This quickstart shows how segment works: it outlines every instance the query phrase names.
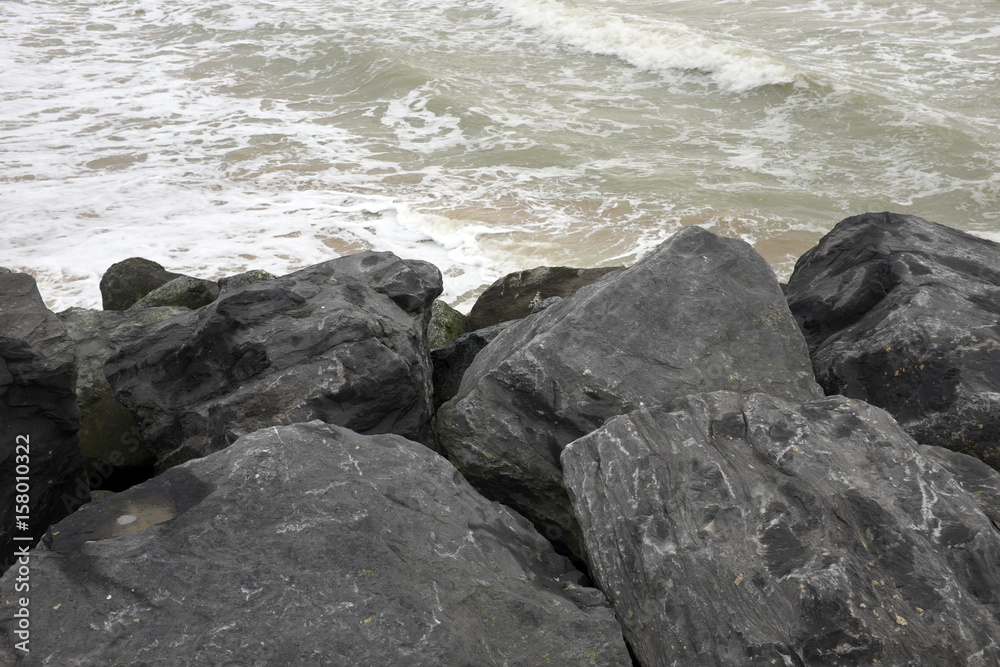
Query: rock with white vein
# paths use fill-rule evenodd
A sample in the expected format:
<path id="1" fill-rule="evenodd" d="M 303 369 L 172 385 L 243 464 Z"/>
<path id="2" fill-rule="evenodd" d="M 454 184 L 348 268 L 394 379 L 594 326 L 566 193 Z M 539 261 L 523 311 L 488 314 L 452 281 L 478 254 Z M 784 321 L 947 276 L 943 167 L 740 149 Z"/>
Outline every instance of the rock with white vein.
<path id="1" fill-rule="evenodd" d="M 1000 474 L 967 456 L 917 446 L 888 413 L 862 402 L 834 396 L 799 405 L 763 394 L 720 392 L 683 397 L 661 410 L 639 409 L 570 444 L 562 454 L 566 485 L 580 522 L 593 575 L 610 598 L 640 663 L 647 666 L 814 665 L 996 665 L 1000 659 L 1000 597 L 1000 531 L 989 516 L 996 513 Z"/>

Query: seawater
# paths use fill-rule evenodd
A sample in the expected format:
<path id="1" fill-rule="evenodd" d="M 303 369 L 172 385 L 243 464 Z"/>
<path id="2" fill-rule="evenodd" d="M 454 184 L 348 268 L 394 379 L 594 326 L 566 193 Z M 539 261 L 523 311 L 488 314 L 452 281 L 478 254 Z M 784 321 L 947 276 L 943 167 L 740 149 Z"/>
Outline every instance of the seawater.
<path id="1" fill-rule="evenodd" d="M 884 0 L 350 0 L 4 0 L 0 13 L 0 266 L 33 273 L 50 308 L 100 307 L 98 280 L 108 265 L 130 256 L 148 256 L 172 270 L 213 278 L 259 267 L 278 274 L 344 254 L 371 248 L 431 261 L 444 271 L 448 301 L 467 308 L 480 286 L 509 271 L 546 264 L 592 266 L 631 263 L 686 224 L 751 242 L 784 277 L 797 257 L 843 217 L 867 211 L 907 212 L 989 237 L 1000 238 L 1000 15 L 993 0 L 940 0 L 902 3 Z"/>

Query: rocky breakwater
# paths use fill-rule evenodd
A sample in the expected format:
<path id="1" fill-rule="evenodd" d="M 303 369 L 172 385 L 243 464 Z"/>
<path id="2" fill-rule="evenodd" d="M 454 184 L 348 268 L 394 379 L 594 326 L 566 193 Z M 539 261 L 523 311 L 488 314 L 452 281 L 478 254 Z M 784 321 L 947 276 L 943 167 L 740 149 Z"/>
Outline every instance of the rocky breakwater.
<path id="1" fill-rule="evenodd" d="M 681 231 L 633 267 L 607 275 L 539 313 L 508 326 L 475 359 L 462 380 L 457 396 L 439 408 L 435 422 L 437 441 L 462 473 L 486 496 L 515 508 L 532 521 L 566 553 L 580 558 L 580 531 L 563 484 L 559 455 L 563 447 L 616 416 L 645 405 L 656 405 L 693 392 L 727 389 L 738 392 L 760 391 L 800 402 L 822 395 L 812 375 L 807 349 L 772 270 L 749 245 L 693 227 Z"/>
<path id="2" fill-rule="evenodd" d="M 423 445 L 433 404 L 426 327 L 441 280 L 436 268 L 383 253 L 364 253 L 222 292 L 216 302 L 90 345 L 122 403 L 132 412 L 158 461 L 158 477 L 81 509 L 56 525 L 31 555 L 31 601 L 21 604 L 13 570 L 0 579 L 0 664 L 247 665 L 643 665 L 992 665 L 1000 663 L 1000 474 L 975 457 L 913 440 L 889 413 L 856 398 L 821 395 L 806 342 L 817 341 L 799 307 L 806 283 L 801 272 L 788 291 L 804 337 L 772 272 L 748 245 L 695 228 L 684 230 L 630 268 L 608 274 L 521 319 L 469 334 L 481 350 L 434 421 L 437 443 L 450 461 Z M 842 302 L 882 306 L 850 309 L 874 331 L 888 322 L 901 332 L 911 311 L 915 331 L 932 319 L 883 279 L 851 243 L 830 244 L 815 266 L 842 266 Z M 891 227 L 875 265 L 902 263 L 939 291 L 964 264 L 952 257 L 936 268 L 897 252 L 917 229 L 924 258 L 952 241 L 910 220 Z M 986 336 L 985 315 L 949 310 L 950 325 Z M 31 653 L 13 644 L 24 604 L 31 608 Z M 985 278 L 966 302 L 989 302 L 991 272 Z M 887 369 L 871 363 L 858 367 L 859 378 L 872 383 Z M 975 375 L 985 393 L 1000 392 L 1000 377 Z M 877 232 L 897 217 L 864 216 Z M 54 369 L 72 347 L 51 345 Z M 841 312 L 835 300 L 821 302 L 814 312 Z"/>

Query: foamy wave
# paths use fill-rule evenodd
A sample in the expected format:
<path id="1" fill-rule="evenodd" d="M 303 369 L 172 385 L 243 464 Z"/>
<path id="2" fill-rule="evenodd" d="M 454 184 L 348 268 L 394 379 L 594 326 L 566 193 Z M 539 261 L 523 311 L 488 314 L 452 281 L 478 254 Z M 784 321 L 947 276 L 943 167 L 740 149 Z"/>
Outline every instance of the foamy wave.
<path id="1" fill-rule="evenodd" d="M 649 71 L 683 70 L 704 72 L 719 86 L 732 92 L 742 92 L 764 86 L 806 82 L 806 78 L 800 70 L 736 43 L 719 41 L 678 23 L 665 21 L 645 22 L 631 17 L 627 19 L 607 11 L 598 12 L 574 5 L 567 5 L 555 0 L 496 0 L 516 22 L 564 44 L 597 54 L 617 57 L 635 67 Z"/>

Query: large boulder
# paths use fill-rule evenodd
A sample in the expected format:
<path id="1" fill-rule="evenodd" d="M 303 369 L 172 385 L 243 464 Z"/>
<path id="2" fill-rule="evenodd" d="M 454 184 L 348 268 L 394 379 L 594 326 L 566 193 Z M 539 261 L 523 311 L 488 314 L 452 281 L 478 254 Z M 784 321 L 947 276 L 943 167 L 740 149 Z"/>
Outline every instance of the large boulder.
<path id="1" fill-rule="evenodd" d="M 521 516 L 478 495 L 446 460 L 423 446 L 394 435 L 362 436 L 340 427 L 315 422 L 262 430 L 243 438 L 226 450 L 176 467 L 147 482 L 84 508 L 54 528 L 51 542 L 31 553 L 31 665 L 171 665 L 191 667 L 241 666 L 394 665 L 438 667 L 442 665 L 631 665 L 621 632 L 603 593 L 580 585 L 581 577 Z M 16 626 L 15 578 L 0 579 L 0 627 L 5 640 Z M 0 663 L 15 653 L 0 648 Z"/>
<path id="2" fill-rule="evenodd" d="M 579 556 L 579 532 L 562 483 L 559 455 L 563 446 L 600 426 L 607 419 L 644 405 L 655 405 L 692 392 L 726 389 L 740 392 L 763 391 L 794 400 L 806 400 L 822 395 L 813 379 L 806 346 L 770 267 L 746 242 L 718 237 L 696 226 L 682 230 L 637 264 L 583 288 L 541 312 L 511 325 L 478 354 L 462 380 L 458 394 L 440 408 L 434 423 L 439 444 L 468 479 L 488 497 L 509 504 L 533 521 L 566 552 Z"/>
<path id="3" fill-rule="evenodd" d="M 117 400 L 104 374 L 105 362 L 124 347 L 143 340 L 154 326 L 171 317 L 187 312 L 186 308 L 163 307 L 113 311 L 72 308 L 57 314 L 76 346 L 78 361 L 77 397 L 81 415 L 81 424 L 78 435 L 91 487 L 119 490 L 137 478 L 148 477 L 155 461 L 142 436 L 135 418 L 127 408 Z"/>
<path id="4" fill-rule="evenodd" d="M 0 444 L 0 572 L 12 563 L 15 549 L 32 543 L 42 536 L 49 525 L 61 519 L 89 499 L 89 490 L 76 433 L 80 425 L 80 414 L 76 402 L 75 385 L 77 372 L 74 344 L 57 317 L 45 307 L 33 276 L 0 270 Z"/>
<path id="5" fill-rule="evenodd" d="M 996 468 L 1000 463 L 1000 245 L 914 216 L 885 213 L 870 213 L 843 220 L 812 249 L 800 258 L 788 283 L 788 302 L 808 341 L 817 378 L 826 392 L 862 399 L 889 411 L 917 441 L 975 455 Z"/>
<path id="6" fill-rule="evenodd" d="M 530 314 L 536 304 L 548 298 L 569 296 L 582 287 L 591 283 L 607 274 L 621 269 L 621 267 L 583 268 L 559 267 L 538 267 L 534 269 L 511 273 L 497 280 L 478 297 L 468 316 L 468 330 L 472 331 L 507 321 L 523 318 Z"/>
<path id="7" fill-rule="evenodd" d="M 918 446 L 884 410 L 838 396 L 797 405 L 767 395 L 718 392 L 683 397 L 663 409 L 643 408 L 616 419 L 567 447 L 562 454 L 566 483 L 581 523 L 593 575 L 612 600 L 627 637 L 641 665 L 937 665 L 990 666 L 1000 664 L 1000 596 L 1000 532 L 972 493 L 934 456 Z M 1000 475 L 990 470 L 990 484 L 996 490 Z"/>
<path id="8" fill-rule="evenodd" d="M 222 295 L 215 303 L 164 322 L 143 340 L 125 348 L 106 363 L 105 372 L 119 400 L 134 413 L 160 470 L 226 447 L 242 435 L 270 425 L 295 423 L 319 419 L 366 433 L 396 433 L 413 439 L 426 439 L 431 410 L 431 373 L 425 331 L 431 303 L 441 290 L 441 273 L 427 262 L 402 260 L 390 253 L 369 252 L 324 262 L 278 279 L 254 283 Z"/>
<path id="9" fill-rule="evenodd" d="M 174 279 L 183 275 L 167 271 L 163 266 L 154 261 L 139 257 L 133 257 L 118 262 L 110 266 L 101 278 L 100 285 L 104 310 L 126 310 L 150 292 Z"/>

